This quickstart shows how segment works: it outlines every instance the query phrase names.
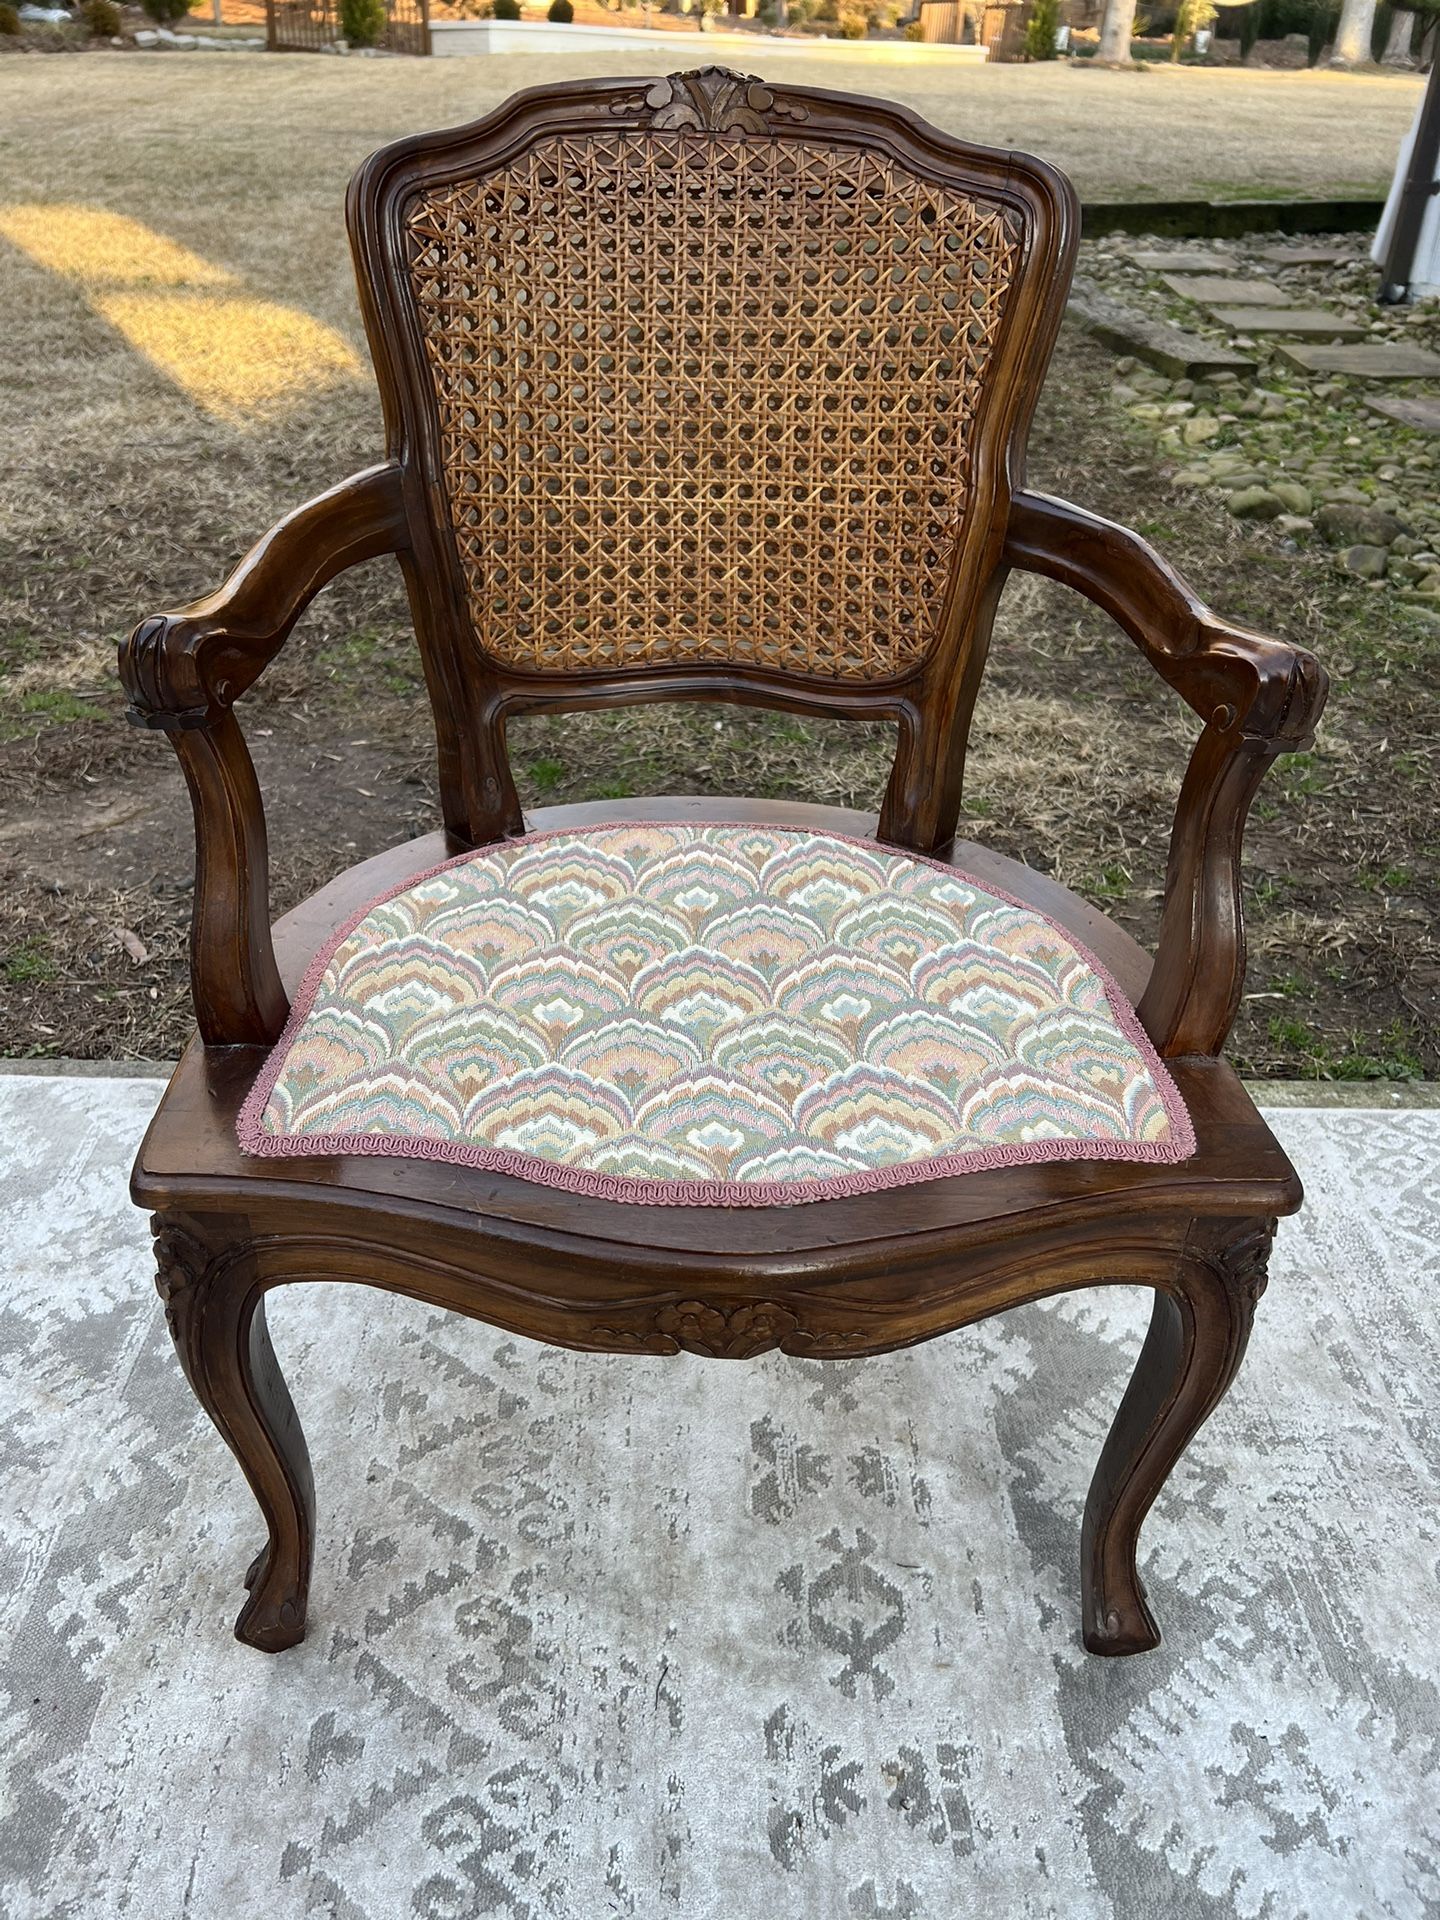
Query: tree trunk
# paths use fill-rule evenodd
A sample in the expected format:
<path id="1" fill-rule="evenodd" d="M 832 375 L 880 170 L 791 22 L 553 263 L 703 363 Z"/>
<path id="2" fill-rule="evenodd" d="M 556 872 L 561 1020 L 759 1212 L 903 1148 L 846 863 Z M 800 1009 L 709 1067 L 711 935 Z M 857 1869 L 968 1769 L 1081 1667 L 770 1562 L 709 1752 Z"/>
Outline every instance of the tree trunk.
<path id="1" fill-rule="evenodd" d="M 1347 68 L 1370 63 L 1372 57 L 1370 44 L 1376 0 L 1345 0 L 1329 65 L 1333 67 Z"/>
<path id="2" fill-rule="evenodd" d="M 1102 25 L 1097 58 L 1103 63 L 1115 65 L 1131 65 L 1130 48 L 1137 0 L 1108 0 Z"/>
<path id="3" fill-rule="evenodd" d="M 1410 50 L 1415 21 L 1414 13 L 1397 7 L 1393 9 L 1387 43 L 1381 58 L 1383 65 L 1410 65 Z"/>

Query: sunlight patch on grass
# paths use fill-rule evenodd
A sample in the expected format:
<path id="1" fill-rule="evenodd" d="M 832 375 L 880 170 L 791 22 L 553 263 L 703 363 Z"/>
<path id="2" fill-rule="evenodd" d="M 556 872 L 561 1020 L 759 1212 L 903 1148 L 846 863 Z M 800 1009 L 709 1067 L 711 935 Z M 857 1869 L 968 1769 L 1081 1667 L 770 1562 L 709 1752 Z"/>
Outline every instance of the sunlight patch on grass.
<path id="1" fill-rule="evenodd" d="M 0 234 L 42 267 L 87 286 L 139 285 L 209 287 L 235 284 L 235 275 L 136 220 L 101 209 L 77 204 L 20 204 L 0 207 Z"/>
<path id="2" fill-rule="evenodd" d="M 94 306 L 132 346 L 209 413 L 238 423 L 270 417 L 316 389 L 361 372 L 360 361 L 341 336 L 303 312 L 244 295 L 218 299 L 187 293 L 123 292 L 96 297 Z"/>
<path id="3" fill-rule="evenodd" d="M 343 336 L 301 310 L 245 294 L 235 275 L 136 221 L 101 210 L 72 205 L 18 205 L 0 208 L 0 234 L 40 265 L 78 284 L 94 311 L 111 324 L 125 341 L 210 415 L 237 425 L 271 419 L 318 390 L 363 373 L 360 360 Z"/>

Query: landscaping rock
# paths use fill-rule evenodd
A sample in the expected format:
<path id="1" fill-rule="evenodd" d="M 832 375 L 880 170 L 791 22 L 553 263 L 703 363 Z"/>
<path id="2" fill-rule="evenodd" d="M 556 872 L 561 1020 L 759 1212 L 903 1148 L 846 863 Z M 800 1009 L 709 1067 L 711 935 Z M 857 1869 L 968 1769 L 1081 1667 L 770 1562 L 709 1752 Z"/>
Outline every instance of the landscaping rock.
<path id="1" fill-rule="evenodd" d="M 1378 580 L 1384 577 L 1387 569 L 1389 556 L 1386 547 L 1361 543 L 1347 548 L 1341 557 L 1341 565 L 1345 571 L 1363 579 Z"/>
<path id="2" fill-rule="evenodd" d="M 1181 429 L 1181 437 L 1186 445 L 1199 445 L 1216 438 L 1221 429 L 1221 423 L 1215 416 L 1206 414 L 1197 414 L 1192 417 L 1184 420 Z"/>
<path id="3" fill-rule="evenodd" d="M 157 31 L 150 29 L 139 29 L 133 34 L 134 43 L 138 48 L 153 48 L 159 44 L 159 37 Z"/>
<path id="4" fill-rule="evenodd" d="M 1272 490 L 1262 487 L 1249 487 L 1230 494 L 1226 503 L 1231 514 L 1239 518 L 1268 520 L 1274 518 L 1281 513 L 1283 503 Z"/>
<path id="5" fill-rule="evenodd" d="M 1336 547 L 1356 545 L 1385 548 L 1398 536 L 1406 531 L 1404 524 L 1394 514 L 1370 505 L 1359 505 L 1331 502 L 1321 507 L 1315 516 L 1317 528 L 1329 545 Z"/>
<path id="6" fill-rule="evenodd" d="M 1282 513 L 1276 517 L 1274 524 L 1277 531 L 1287 536 L 1291 535 L 1308 534 L 1314 531 L 1313 519 L 1288 513 Z"/>
<path id="7" fill-rule="evenodd" d="M 1309 516 L 1313 508 L 1313 498 L 1308 488 L 1298 482 L 1287 480 L 1270 481 L 1270 490 L 1280 499 L 1288 514 L 1295 516 Z"/>

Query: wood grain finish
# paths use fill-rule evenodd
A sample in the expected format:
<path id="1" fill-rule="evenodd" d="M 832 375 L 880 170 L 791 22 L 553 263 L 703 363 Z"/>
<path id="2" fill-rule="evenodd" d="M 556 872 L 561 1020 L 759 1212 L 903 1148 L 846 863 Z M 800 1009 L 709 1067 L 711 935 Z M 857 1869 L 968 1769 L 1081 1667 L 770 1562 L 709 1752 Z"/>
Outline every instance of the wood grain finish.
<path id="1" fill-rule="evenodd" d="M 742 1358 L 773 1349 L 815 1357 L 881 1354 L 1069 1287 L 1139 1282 L 1156 1290 L 1155 1321 L 1091 1487 L 1081 1563 L 1087 1646 L 1133 1653 L 1157 1639 L 1135 1568 L 1139 1529 L 1152 1500 L 1239 1365 L 1275 1218 L 1299 1206 L 1299 1181 L 1220 1053 L 1245 964 L 1238 881 L 1240 831 L 1255 786 L 1273 754 L 1308 740 L 1324 698 L 1324 677 L 1309 656 L 1217 621 L 1133 534 L 1020 487 L 1025 436 L 1063 307 L 1077 234 L 1073 191 L 1043 163 L 956 143 L 890 106 L 706 71 L 657 81 L 567 83 L 522 95 L 476 126 L 399 142 L 361 168 L 348 200 L 361 297 L 385 407 L 388 460 L 282 521 L 214 597 L 141 624 L 120 654 L 134 720 L 170 733 L 191 787 L 199 851 L 192 963 L 200 1036 L 183 1057 L 138 1157 L 132 1191 L 155 1215 L 162 1294 L 187 1376 L 254 1488 L 269 1533 L 236 1631 L 271 1652 L 304 1633 L 314 1499 L 303 1439 L 264 1329 L 264 1294 L 283 1284 L 359 1281 L 427 1300 L 520 1334 L 586 1350 Z M 1024 1165 L 787 1209 L 628 1207 L 461 1166 L 397 1157 L 245 1158 L 234 1125 L 307 962 L 342 918 L 448 855 L 524 829 L 572 829 L 628 819 L 741 820 L 879 838 L 950 862 L 1059 920 L 1107 965 L 1166 1055 L 1197 1132 L 1197 1154 L 1182 1164 L 1085 1160 Z M 589 578 L 583 661 L 557 626 L 524 663 L 513 647 L 487 646 L 486 536 L 457 504 L 467 487 L 463 305 L 494 280 L 484 183 L 542 153 L 576 155 L 576 181 L 680 163 L 704 177 L 761 162 L 826 186 L 864 175 L 885 218 L 943 198 L 995 210 L 1017 253 L 986 312 L 984 350 L 938 477 L 951 489 L 953 541 L 929 590 L 922 645 L 857 653 L 808 558 L 802 578 L 818 623 L 800 647 L 711 646 L 703 659 L 647 639 L 636 657 L 634 608 L 608 641 Z M 1129 936 L 1052 880 L 978 846 L 954 843 L 968 730 L 1000 589 L 1013 566 L 1050 574 L 1106 608 L 1204 723 L 1178 802 L 1159 952 L 1153 964 Z M 233 705 L 280 647 L 309 599 L 345 565 L 393 551 L 406 579 L 436 724 L 443 830 L 358 865 L 269 929 L 262 805 Z M 674 798 L 545 810 L 523 820 L 504 745 L 509 715 L 674 697 L 723 700 L 895 723 L 898 751 L 879 819 L 822 807 Z M 650 496 L 641 539 L 698 538 L 704 519 Z M 527 555 L 538 634 L 561 550 L 548 535 Z M 466 275 L 442 251 L 425 256 L 430 292 L 417 295 L 417 233 L 431 246 L 440 204 Z M 495 333 L 476 314 L 475 432 L 487 402 Z M 529 373 L 560 379 L 559 346 L 532 329 L 521 344 Z M 439 388 L 421 307 L 444 305 L 446 372 Z M 599 191 L 536 217 L 604 223 L 608 202 Z M 632 419 L 614 418 L 617 471 L 644 458 Z M 745 436 L 727 419 L 716 443 L 732 478 Z M 727 218 L 725 193 L 708 188 L 689 209 L 697 220 Z M 714 326 L 714 277 L 690 291 Z M 502 465 L 485 467 L 490 493 L 510 496 Z M 887 409 L 871 395 L 869 454 Z M 672 572 L 662 587 L 673 615 L 684 583 Z M 604 310 L 598 277 L 578 310 Z M 714 411 L 696 388 L 697 434 Z M 776 484 L 808 485 L 792 460 Z M 860 377 L 835 346 L 834 376 Z M 603 149 L 610 175 L 580 165 Z"/>

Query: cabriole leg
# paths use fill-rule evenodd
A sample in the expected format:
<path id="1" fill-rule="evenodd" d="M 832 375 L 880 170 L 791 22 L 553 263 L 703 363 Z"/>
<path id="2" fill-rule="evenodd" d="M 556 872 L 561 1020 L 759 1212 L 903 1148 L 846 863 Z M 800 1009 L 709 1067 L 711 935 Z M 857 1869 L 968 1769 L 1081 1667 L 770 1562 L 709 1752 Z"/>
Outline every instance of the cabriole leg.
<path id="1" fill-rule="evenodd" d="M 1198 1222 L 1174 1273 L 1158 1287 L 1148 1335 L 1095 1471 L 1085 1510 L 1082 1551 L 1083 1642 L 1089 1651 L 1103 1655 L 1126 1655 L 1153 1649 L 1161 1640 L 1136 1568 L 1139 1533 L 1146 1514 L 1193 1437 L 1226 1392 L 1244 1354 L 1257 1301 L 1264 1288 L 1275 1221 Z"/>
<path id="2" fill-rule="evenodd" d="M 243 1470 L 267 1523 L 268 1541 L 246 1574 L 249 1597 L 236 1622 L 236 1638 L 260 1650 L 277 1653 L 304 1637 L 313 1541 L 314 1491 L 308 1452 L 295 1409 L 277 1363 L 266 1325 L 262 1286 L 241 1237 L 224 1242 L 188 1222 L 155 1216 L 157 1284 L 184 1371 L 193 1391 Z"/>

